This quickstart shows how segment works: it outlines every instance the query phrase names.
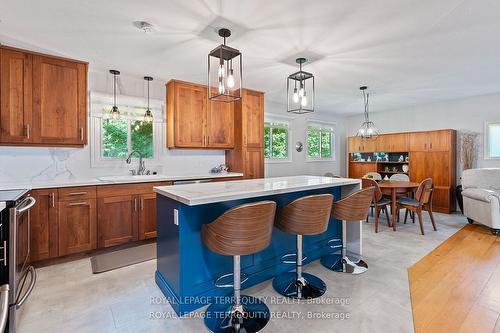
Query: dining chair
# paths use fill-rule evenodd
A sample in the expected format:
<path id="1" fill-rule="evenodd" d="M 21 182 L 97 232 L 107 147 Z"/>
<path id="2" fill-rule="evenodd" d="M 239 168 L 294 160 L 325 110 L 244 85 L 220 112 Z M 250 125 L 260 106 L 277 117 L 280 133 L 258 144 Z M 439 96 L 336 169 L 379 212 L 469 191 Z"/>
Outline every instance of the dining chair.
<path id="1" fill-rule="evenodd" d="M 375 180 L 367 178 L 362 178 L 362 187 L 367 188 L 374 187 L 374 191 L 371 206 L 375 211 L 374 215 L 375 223 L 375 232 L 378 233 L 378 223 L 380 211 L 384 211 L 386 216 L 389 227 L 392 227 L 390 220 L 388 211 L 387 206 L 392 204 L 391 199 L 383 196 L 380 188 L 378 184 Z M 368 223 L 368 215 L 366 219 Z"/>
<path id="2" fill-rule="evenodd" d="M 368 172 L 362 177 L 365 178 L 372 179 L 376 181 L 378 181 L 382 180 L 382 177 L 380 173 L 374 172 Z"/>
<path id="3" fill-rule="evenodd" d="M 394 181 L 410 181 L 410 179 L 408 175 L 404 174 L 394 174 L 390 176 L 389 180 Z"/>
<path id="4" fill-rule="evenodd" d="M 421 234 L 424 235 L 424 231 L 422 215 L 422 210 L 427 210 L 429 214 L 434 231 L 437 231 L 435 221 L 433 216 L 432 207 L 432 202 L 434 187 L 432 178 L 429 178 L 422 181 L 419 186 L 414 197 L 416 198 L 404 197 L 397 199 L 397 214 L 399 214 L 400 208 L 407 209 L 405 216 L 405 223 L 407 218 L 409 211 L 417 214 L 420 226 Z"/>

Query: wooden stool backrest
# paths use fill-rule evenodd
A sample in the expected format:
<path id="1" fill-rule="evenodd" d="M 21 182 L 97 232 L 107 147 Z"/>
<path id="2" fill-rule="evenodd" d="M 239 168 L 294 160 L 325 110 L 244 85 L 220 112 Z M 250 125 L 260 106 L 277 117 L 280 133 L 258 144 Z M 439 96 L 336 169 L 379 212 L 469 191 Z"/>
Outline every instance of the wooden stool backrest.
<path id="1" fill-rule="evenodd" d="M 363 178 L 362 181 L 362 187 L 363 189 L 367 188 L 374 187 L 374 194 L 373 199 L 374 197 L 374 203 L 379 201 L 382 197 L 383 195 L 380 188 L 378 183 L 374 180 L 369 178 Z"/>
<path id="2" fill-rule="evenodd" d="M 271 240 L 276 209 L 276 203 L 273 201 L 262 201 L 257 203 L 245 204 L 228 210 L 211 223 L 202 225 L 201 230 L 202 239 L 206 246 L 216 253 L 232 256 L 254 254 L 264 249 L 269 246 Z"/>
<path id="3" fill-rule="evenodd" d="M 301 235 L 314 235 L 323 233 L 327 230 L 329 221 L 333 198 L 333 195 L 329 194 L 320 194 L 307 196 L 297 199 L 287 205 L 279 211 L 277 220 L 275 225 L 279 229 L 290 234 Z"/>
<path id="4" fill-rule="evenodd" d="M 352 221 L 358 221 L 366 219 L 367 213 L 368 215 L 368 210 L 372 202 L 375 188 L 373 187 L 369 187 L 355 192 L 351 194 L 345 198 L 341 200 L 334 202 L 332 206 L 332 211 L 331 216 L 339 220 Z"/>

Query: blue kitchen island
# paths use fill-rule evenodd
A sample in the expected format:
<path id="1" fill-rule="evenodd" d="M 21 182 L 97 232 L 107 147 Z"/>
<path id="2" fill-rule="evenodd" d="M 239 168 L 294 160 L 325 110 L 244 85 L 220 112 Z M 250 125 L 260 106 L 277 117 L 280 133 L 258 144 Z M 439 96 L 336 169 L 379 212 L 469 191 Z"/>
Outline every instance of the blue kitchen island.
<path id="1" fill-rule="evenodd" d="M 213 302 L 216 298 L 226 296 L 232 292 L 232 288 L 215 288 L 214 281 L 222 275 L 233 271 L 233 258 L 216 254 L 207 248 L 201 241 L 201 225 L 211 222 L 230 208 L 246 203 L 264 200 L 276 201 L 278 210 L 295 199 L 312 194 L 330 193 L 337 200 L 361 188 L 360 180 L 352 179 L 309 176 L 293 176 L 270 178 L 154 187 L 157 197 L 157 261 L 156 282 L 177 314 L 182 315 Z M 296 248 L 295 236 L 284 233 L 275 228 L 270 246 L 260 253 L 241 257 L 241 270 L 249 278 L 241 287 L 246 288 L 272 278 L 281 273 L 294 269 L 294 265 L 282 264 L 280 259 L 284 254 L 294 252 Z M 304 255 L 308 257 L 304 264 L 318 259 L 332 251 L 327 245 L 328 240 L 337 239 L 338 246 L 347 241 L 349 252 L 361 254 L 361 223 L 348 223 L 343 226 L 341 222 L 331 219 L 327 232 L 314 236 L 304 236 Z"/>

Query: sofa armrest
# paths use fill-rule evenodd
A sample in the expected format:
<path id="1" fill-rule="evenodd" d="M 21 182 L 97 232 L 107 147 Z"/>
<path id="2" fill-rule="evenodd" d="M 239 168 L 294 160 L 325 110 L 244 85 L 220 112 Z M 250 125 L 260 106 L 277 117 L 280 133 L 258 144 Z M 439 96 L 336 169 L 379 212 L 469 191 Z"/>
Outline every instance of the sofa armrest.
<path id="1" fill-rule="evenodd" d="M 493 200 L 495 200 L 500 201 L 500 196 L 497 192 L 490 190 L 475 188 L 468 188 L 463 191 L 462 194 L 464 197 L 489 203 Z"/>

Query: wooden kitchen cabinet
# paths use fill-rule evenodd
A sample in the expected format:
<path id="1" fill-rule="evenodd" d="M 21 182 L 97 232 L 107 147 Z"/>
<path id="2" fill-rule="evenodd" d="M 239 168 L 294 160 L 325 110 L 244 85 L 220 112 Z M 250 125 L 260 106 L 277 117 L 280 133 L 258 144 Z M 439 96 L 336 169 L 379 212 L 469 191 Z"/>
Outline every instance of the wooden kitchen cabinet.
<path id="1" fill-rule="evenodd" d="M 245 179 L 249 179 L 264 178 L 264 154 L 262 148 L 245 148 L 244 167 L 244 171 L 243 171 Z"/>
<path id="2" fill-rule="evenodd" d="M 175 80 L 171 80 L 166 84 L 167 94 L 167 148 L 198 148 L 221 149 L 230 149 L 234 147 L 234 103 L 216 102 L 208 100 L 206 86 L 192 83 Z"/>
<path id="3" fill-rule="evenodd" d="M 58 194 L 57 189 L 42 189 L 38 190 L 32 190 L 29 194 L 36 199 L 36 203 L 30 213 L 31 222 L 30 223 L 30 260 L 35 261 L 57 257 L 59 255 L 58 250 L 58 236 L 59 224 L 57 203 L 58 201 Z"/>
<path id="4" fill-rule="evenodd" d="M 351 178 L 361 178 L 366 174 L 370 172 L 377 172 L 377 163 L 375 162 L 350 162 L 349 165 L 349 170 L 348 170 L 350 179 Z"/>
<path id="5" fill-rule="evenodd" d="M 237 103 L 241 113 L 242 113 L 242 119 L 243 141 L 244 146 L 251 148 L 260 148 L 264 147 L 264 94 L 260 92 L 247 89 L 243 89 L 242 98 Z"/>
<path id="6" fill-rule="evenodd" d="M 452 150 L 451 149 L 452 142 L 454 142 L 456 137 L 456 132 L 453 130 L 436 130 L 438 131 L 418 132 L 414 132 L 409 134 L 409 150 L 414 152 L 423 151 L 441 151 L 443 152 Z"/>
<path id="7" fill-rule="evenodd" d="M 381 152 L 408 152 L 408 135 L 405 133 L 398 133 L 396 134 L 388 134 L 380 135 L 376 140 L 376 151 Z"/>
<path id="8" fill-rule="evenodd" d="M 371 140 L 361 138 L 361 137 L 354 136 L 348 138 L 348 150 L 350 153 L 359 152 L 376 152 L 377 150 L 377 140 L 379 139 L 369 139 Z"/>
<path id="9" fill-rule="evenodd" d="M 55 146 L 81 147 L 87 143 L 87 77 L 88 63 L 7 47 L 0 46 L 0 93 L 1 97 L 0 118 L 0 145 Z"/>
<path id="10" fill-rule="evenodd" d="M 139 222 L 138 220 L 139 228 L 139 239 L 142 240 L 146 239 L 155 238 L 157 234 L 156 229 L 156 223 L 157 225 L 156 216 L 156 193 L 151 193 L 149 194 L 143 194 L 139 196 L 139 202 L 140 206 L 139 213 Z"/>
<path id="11" fill-rule="evenodd" d="M 137 195 L 125 195 L 106 197 L 98 199 L 98 246 L 101 248 L 108 247 L 125 243 L 132 241 L 138 240 L 138 225 L 137 221 L 138 203 Z"/>
<path id="12" fill-rule="evenodd" d="M 28 143 L 32 142 L 32 137 L 30 131 L 32 128 L 32 55 L 18 51 L 0 48 L 0 143 Z"/>
<path id="13" fill-rule="evenodd" d="M 88 199 L 64 201 L 59 202 L 59 254 L 60 256 L 92 250 L 97 248 L 97 227 L 96 204 L 96 198 Z"/>

